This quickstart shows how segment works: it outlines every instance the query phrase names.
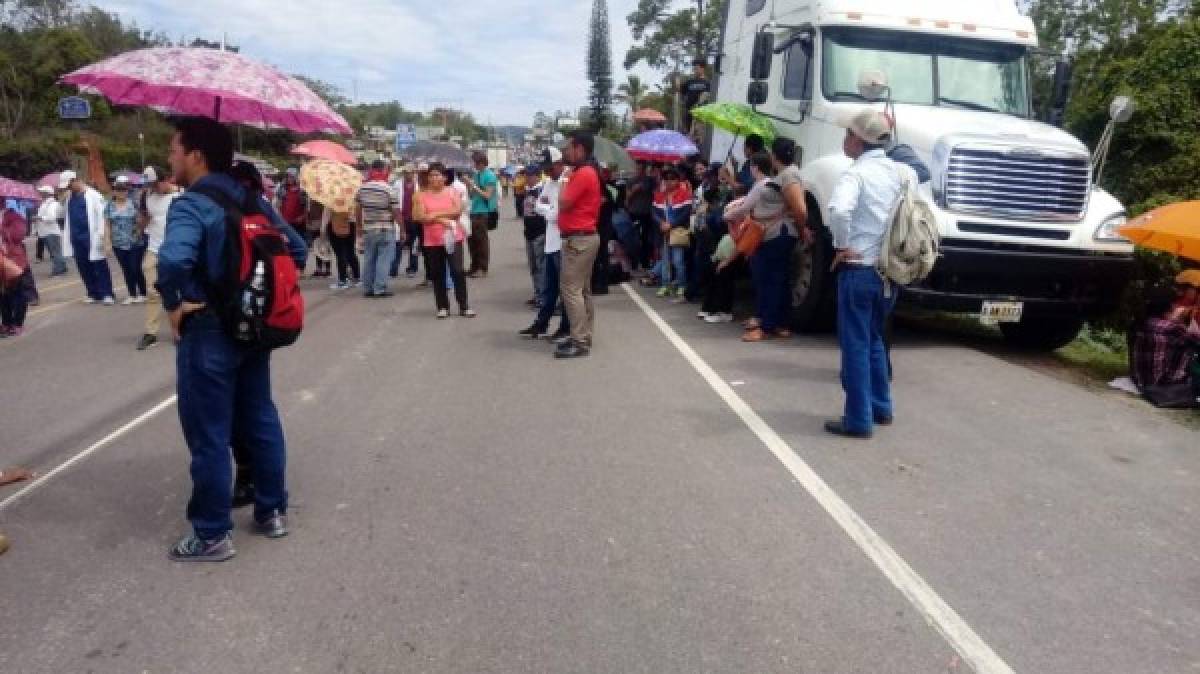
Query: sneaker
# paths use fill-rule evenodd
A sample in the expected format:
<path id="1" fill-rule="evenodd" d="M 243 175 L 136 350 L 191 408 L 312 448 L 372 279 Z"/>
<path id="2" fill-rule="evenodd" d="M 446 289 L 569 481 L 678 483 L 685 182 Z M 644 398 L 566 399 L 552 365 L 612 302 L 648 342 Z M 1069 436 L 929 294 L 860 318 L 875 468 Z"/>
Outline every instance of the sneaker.
<path id="1" fill-rule="evenodd" d="M 231 536 L 227 533 L 215 540 L 203 540 L 192 534 L 186 536 L 170 549 L 168 556 L 172 561 L 185 562 L 220 562 L 228 560 L 236 555 L 236 551 L 233 546 Z"/>
<path id="2" fill-rule="evenodd" d="M 560 336 L 557 332 L 555 336 L 551 337 L 551 341 L 557 346 L 563 346 L 571 343 L 572 339 L 569 333 Z"/>
<path id="3" fill-rule="evenodd" d="M 281 538 L 288 535 L 287 520 L 286 515 L 278 510 L 273 510 L 265 519 L 256 519 L 255 523 L 257 531 L 268 538 Z"/>
<path id="4" fill-rule="evenodd" d="M 671 290 L 668 286 L 663 286 L 655 293 L 657 297 L 663 298 L 667 297 L 671 294 Z"/>
<path id="5" fill-rule="evenodd" d="M 732 323 L 734 319 L 733 315 L 728 313 L 714 313 L 705 317 L 705 322 L 714 324 L 725 323 Z"/>
<path id="6" fill-rule="evenodd" d="M 543 335 L 545 331 L 535 324 L 534 324 L 518 332 L 518 335 L 524 337 L 531 339 L 537 339 Z"/>
<path id="7" fill-rule="evenodd" d="M 146 296 L 139 296 L 135 298 L 134 303 L 137 304 L 144 304 L 148 301 Z"/>
<path id="8" fill-rule="evenodd" d="M 102 300 L 102 304 L 106 306 L 115 306 L 115 300 L 112 296 L 108 296 Z"/>
<path id="9" fill-rule="evenodd" d="M 702 320 L 707 320 L 711 314 L 708 312 L 702 310 L 697 312 L 696 317 Z"/>
<path id="10" fill-rule="evenodd" d="M 588 356 L 590 352 L 586 346 L 570 339 L 568 342 L 558 347 L 555 352 L 554 357 L 557 359 L 568 359 Z"/>
<path id="11" fill-rule="evenodd" d="M 93 298 L 89 296 L 83 299 L 83 303 L 88 304 L 94 304 L 98 301 Z"/>
<path id="12" fill-rule="evenodd" d="M 460 310 L 460 316 L 464 317 L 473 318 L 477 317 L 478 314 L 472 309 L 466 309 Z"/>
<path id="13" fill-rule="evenodd" d="M 143 351 L 157 344 L 158 343 L 158 339 L 156 335 L 144 334 L 140 339 L 136 347 L 138 351 Z"/>
<path id="14" fill-rule="evenodd" d="M 437 319 L 444 319 L 448 318 L 449 314 L 448 309 L 439 309 L 436 315 Z"/>
<path id="15" fill-rule="evenodd" d="M 545 334 L 545 338 L 557 344 L 561 341 L 570 337 L 569 331 L 565 331 L 560 329 L 552 334 L 546 335 Z"/>
<path id="16" fill-rule="evenodd" d="M 332 290 L 343 290 L 349 288 L 349 283 L 341 281 L 334 283 L 330 284 L 329 288 Z"/>
<path id="17" fill-rule="evenodd" d="M 128 306 L 137 303 L 136 297 L 128 297 L 121 301 L 121 306 Z"/>

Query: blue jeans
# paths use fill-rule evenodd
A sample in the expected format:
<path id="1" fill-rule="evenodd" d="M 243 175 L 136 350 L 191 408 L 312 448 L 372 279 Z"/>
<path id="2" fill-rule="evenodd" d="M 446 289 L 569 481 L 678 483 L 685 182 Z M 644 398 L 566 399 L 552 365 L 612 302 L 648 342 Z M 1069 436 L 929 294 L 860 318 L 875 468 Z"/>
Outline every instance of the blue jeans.
<path id="1" fill-rule="evenodd" d="M 687 284 L 687 272 L 686 259 L 690 248 L 684 247 L 666 246 L 666 258 L 668 262 L 667 268 L 669 285 L 675 288 L 685 288 Z"/>
<path id="2" fill-rule="evenodd" d="M 261 520 L 273 510 L 287 511 L 287 495 L 285 484 L 286 449 L 282 426 L 271 395 L 269 352 L 247 350 L 233 342 L 225 333 L 217 317 L 207 310 L 186 318 L 176 357 L 178 409 L 184 437 L 191 454 L 192 494 L 187 506 L 187 516 L 197 536 L 206 539 L 218 538 L 233 528 L 230 515 L 233 483 L 231 444 L 233 427 L 237 426 L 239 439 L 250 452 L 255 485 L 255 517 Z"/>
<path id="3" fill-rule="evenodd" d="M 764 241 L 750 259 L 751 268 L 755 290 L 756 312 L 764 331 L 769 332 L 787 325 L 791 299 L 790 277 L 792 254 L 797 241 L 795 237 L 783 235 Z"/>
<path id="4" fill-rule="evenodd" d="M 396 254 L 396 234 L 394 228 L 390 227 L 386 229 L 372 229 L 364 231 L 364 265 L 362 279 L 365 294 L 379 294 L 388 291 L 388 274 Z"/>
<path id="5" fill-rule="evenodd" d="M 895 305 L 898 289 L 893 288 L 892 297 L 885 297 L 883 281 L 875 269 L 869 267 L 847 266 L 838 273 L 837 317 L 838 335 L 842 355 L 841 378 L 846 397 L 843 422 L 847 430 L 857 433 L 870 433 L 875 420 L 894 416 L 889 381 L 889 369 L 883 334 L 886 322 Z"/>
<path id="6" fill-rule="evenodd" d="M 554 312 L 560 303 L 560 289 L 562 265 L 562 255 L 561 250 L 544 254 L 543 281 L 543 291 L 541 297 L 541 304 L 534 324 L 543 332 L 547 331 Z M 565 310 L 561 312 L 560 332 L 570 332 L 570 323 Z"/>
<path id="7" fill-rule="evenodd" d="M 84 284 L 88 297 L 98 301 L 113 296 L 111 273 L 106 259 L 95 261 L 89 260 L 90 241 L 86 239 L 73 239 L 71 241 L 74 252 L 74 256 L 81 279 Z"/>

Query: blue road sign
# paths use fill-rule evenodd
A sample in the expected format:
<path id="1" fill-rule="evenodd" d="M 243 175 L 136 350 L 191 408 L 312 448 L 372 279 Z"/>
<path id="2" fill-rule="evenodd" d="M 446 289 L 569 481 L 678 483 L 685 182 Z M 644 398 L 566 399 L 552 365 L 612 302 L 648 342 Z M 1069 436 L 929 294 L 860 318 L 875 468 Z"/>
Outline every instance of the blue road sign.
<path id="1" fill-rule="evenodd" d="M 417 142 L 417 138 L 415 126 L 410 124 L 397 124 L 396 131 L 395 148 L 397 153 L 401 152 Z"/>
<path id="2" fill-rule="evenodd" d="M 61 119 L 71 120 L 88 119 L 91 117 L 91 109 L 89 101 L 84 98 L 75 96 L 61 98 L 58 103 L 58 113 Z"/>

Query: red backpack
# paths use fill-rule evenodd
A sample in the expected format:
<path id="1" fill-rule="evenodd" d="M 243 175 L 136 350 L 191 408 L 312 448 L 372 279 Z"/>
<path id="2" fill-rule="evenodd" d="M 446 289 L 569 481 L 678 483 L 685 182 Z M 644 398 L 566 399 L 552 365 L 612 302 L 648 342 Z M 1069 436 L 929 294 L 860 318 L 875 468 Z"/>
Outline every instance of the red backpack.
<path id="1" fill-rule="evenodd" d="M 216 312 L 230 337 L 240 344 L 257 349 L 269 350 L 291 345 L 297 340 L 303 328 L 304 300 L 298 284 L 298 270 L 289 250 L 286 236 L 268 218 L 261 208 L 255 195 L 248 194 L 245 204 L 239 206 L 223 190 L 201 187 L 190 191 L 209 197 L 226 212 L 226 232 L 224 252 L 226 268 L 221 278 L 209 286 L 209 304 Z"/>

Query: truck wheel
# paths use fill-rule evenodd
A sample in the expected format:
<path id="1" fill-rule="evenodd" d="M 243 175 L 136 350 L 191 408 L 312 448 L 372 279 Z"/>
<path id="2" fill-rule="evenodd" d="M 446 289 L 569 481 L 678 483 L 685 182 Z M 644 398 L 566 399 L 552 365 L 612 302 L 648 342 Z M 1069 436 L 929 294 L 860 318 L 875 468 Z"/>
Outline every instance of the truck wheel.
<path id="1" fill-rule="evenodd" d="M 1084 325 L 1084 319 L 1080 317 L 1043 317 L 1033 318 L 1027 317 L 1016 323 L 1000 323 L 999 327 L 1007 342 L 1019 348 L 1042 351 L 1052 351 L 1063 347 L 1075 340 Z"/>
<path id="2" fill-rule="evenodd" d="M 828 331 L 833 328 L 836 310 L 833 276 L 829 271 L 833 253 L 831 244 L 819 220 L 819 211 L 814 204 L 810 204 L 810 218 L 816 218 L 813 224 L 818 234 L 816 243 L 805 250 L 803 243 L 798 243 L 793 254 L 792 265 L 792 314 L 794 327 L 801 332 Z"/>

